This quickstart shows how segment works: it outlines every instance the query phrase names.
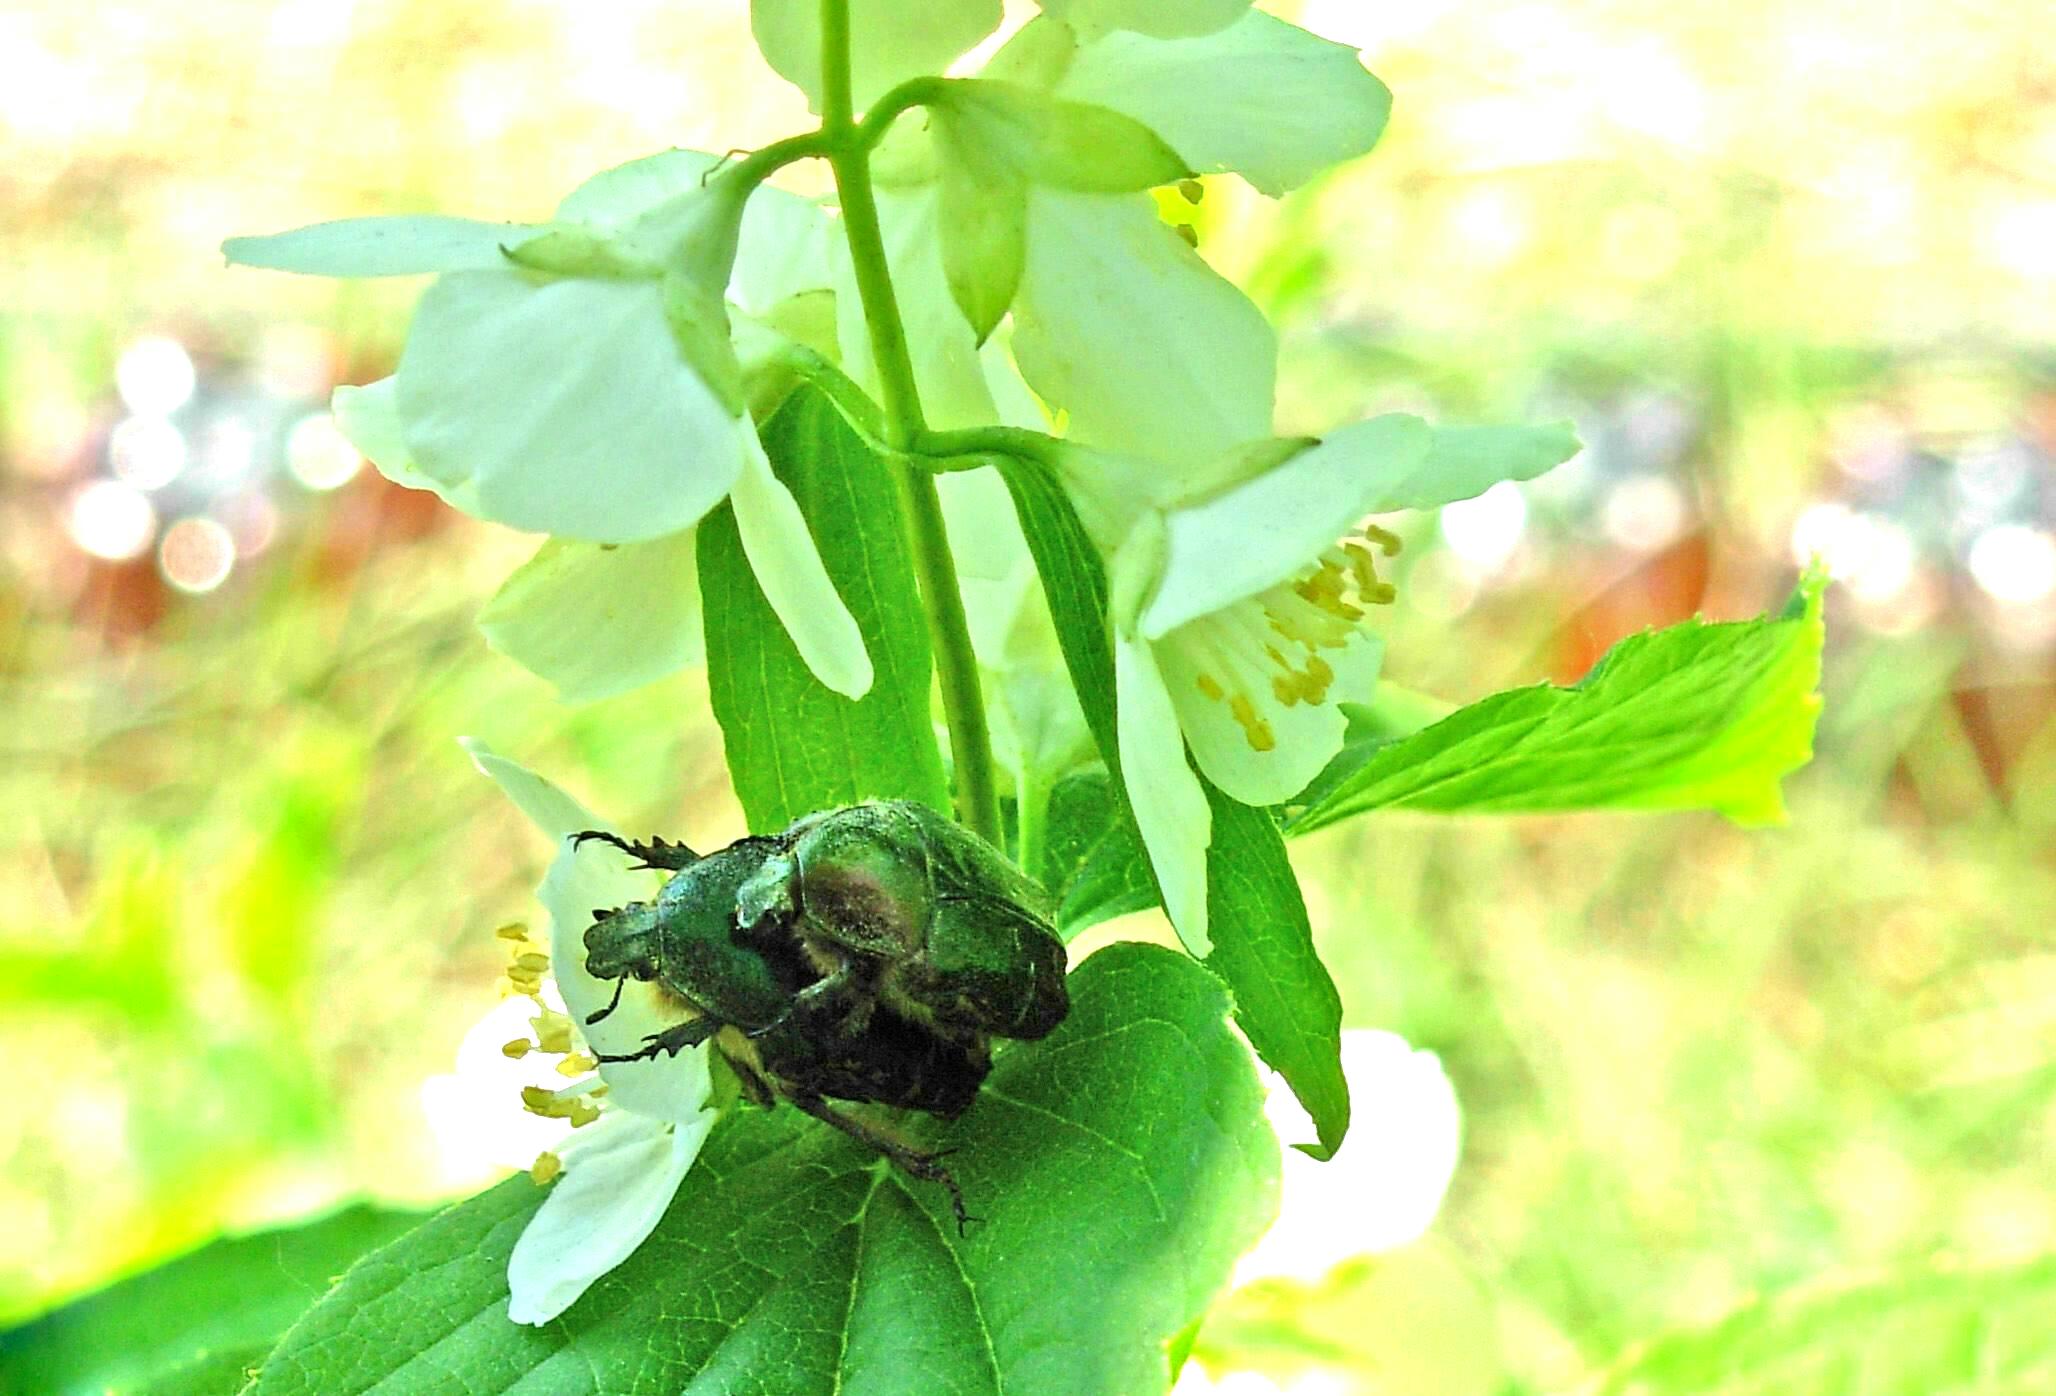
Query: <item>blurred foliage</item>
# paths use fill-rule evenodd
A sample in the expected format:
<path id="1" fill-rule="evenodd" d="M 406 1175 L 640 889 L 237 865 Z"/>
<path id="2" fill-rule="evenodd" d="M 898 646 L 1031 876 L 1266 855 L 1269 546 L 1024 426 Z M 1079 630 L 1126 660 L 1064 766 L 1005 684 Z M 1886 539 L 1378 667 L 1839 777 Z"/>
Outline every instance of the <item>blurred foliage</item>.
<path id="1" fill-rule="evenodd" d="M 62 506 L 110 412 L 114 357 L 141 332 L 176 332 L 202 362 L 309 394 L 381 371 L 414 291 L 223 273 L 218 239 L 342 214 L 429 209 L 523 218 L 592 169 L 667 145 L 763 141 L 797 126 L 799 100 L 753 65 L 740 3 L 232 3 L 195 7 L 15 5 L 0 26 L 0 860 L 0 1049 L 35 1073 L 0 1125 L 0 1317 L 17 1318 L 215 1235 L 364 1195 L 411 1201 L 468 1190 L 493 1175 L 429 1130 L 421 1090 L 495 998 L 492 927 L 523 913 L 542 852 L 453 745 L 473 731 L 649 830 L 719 844 L 742 830 L 697 677 L 573 712 L 481 645 L 470 617 L 524 545 L 428 514 L 370 477 L 306 502 L 270 554 L 203 599 L 167 595 L 148 565 L 90 562 L 62 534 Z M 2056 1251 L 2056 858 L 2056 685 L 2046 651 L 1992 642 L 1987 604 L 1953 582 L 1955 602 L 1910 625 L 1913 602 L 1831 594 L 1826 722 L 1785 831 L 1741 833 L 1710 818 L 1550 817 L 1455 824 L 1405 814 L 1320 833 L 1293 849 L 1350 1024 L 1387 1026 L 1442 1054 L 1466 1108 L 1466 1155 L 1436 1233 L 1409 1250 L 1243 1291 L 1196 1339 L 1195 1370 L 1332 1376 L 1331 1390 L 1528 1391 L 1592 1381 L 1631 1343 L 1741 1315 L 1713 1335 L 1846 1334 L 1890 1294 L 1848 1308 L 1777 1296 L 1839 1276 L 2026 1264 Z M 1882 423 L 1918 450 L 1951 455 L 2005 435 L 2056 443 L 2048 326 L 2056 315 L 2056 95 L 2039 69 L 2041 7 L 1920 0 L 1692 9 L 1638 0 L 1405 8 L 1308 0 L 1306 23 L 1368 49 L 1397 98 L 1390 135 L 1373 159 L 1275 207 L 1216 180 L 1194 211 L 1201 243 L 1283 321 L 1286 427 L 1405 405 L 1485 418 L 1577 411 L 1595 450 L 1646 451 L 1629 410 L 1655 399 L 1684 405 L 1682 440 L 1668 456 L 1698 525 L 1660 552 L 1624 553 L 1591 527 L 1536 530 L 1503 573 L 1466 577 L 1425 534 L 1410 538 L 1389 648 L 1398 678 L 1458 702 L 1511 683 L 1573 679 L 1622 634 L 1690 614 L 1755 615 L 1789 592 L 1789 528 L 1808 499 L 1850 487 L 1849 439 Z M 1945 1324 L 1980 1305 L 1932 1290 Z"/>

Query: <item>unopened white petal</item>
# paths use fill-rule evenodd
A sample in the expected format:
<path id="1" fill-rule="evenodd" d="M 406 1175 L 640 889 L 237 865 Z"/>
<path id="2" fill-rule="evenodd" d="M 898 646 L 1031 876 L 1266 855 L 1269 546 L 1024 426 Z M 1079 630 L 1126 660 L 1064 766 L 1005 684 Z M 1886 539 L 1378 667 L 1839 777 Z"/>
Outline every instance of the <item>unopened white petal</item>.
<path id="1" fill-rule="evenodd" d="M 698 1153 L 716 1116 L 705 1112 L 692 1123 L 673 1126 L 620 1111 L 609 1111 L 598 1121 L 573 1135 L 558 1152 L 565 1168 L 517 1240 L 508 1262 L 509 1318 L 518 1323 L 544 1325 L 561 1315 L 597 1280 L 625 1260 L 655 1229 Z"/>
<path id="2" fill-rule="evenodd" d="M 789 489 L 776 477 L 754 433 L 745 424 L 743 440 L 744 467 L 736 479 L 731 496 L 740 541 L 761 589 L 805 662 L 824 685 L 848 698 L 861 698 L 870 688 L 874 672 L 860 630 L 826 572 L 805 518 Z"/>
<path id="3" fill-rule="evenodd" d="M 1210 953 L 1206 892 L 1206 851 L 1211 839 L 1211 814 L 1204 790 L 1188 765 L 1175 711 L 1149 644 L 1123 635 L 1115 641 L 1118 730 L 1122 774 L 1145 848 L 1163 895 L 1167 913 L 1183 944 L 1197 958 Z"/>
<path id="4" fill-rule="evenodd" d="M 849 0 L 849 30 L 852 97 L 859 111 L 903 79 L 941 71 L 998 26 L 1002 13 L 1001 0 Z M 771 69 L 806 92 L 811 111 L 821 112 L 821 40 L 819 0 L 751 0 L 751 27 L 759 47 Z"/>
<path id="5" fill-rule="evenodd" d="M 1067 23 L 1088 38 L 1112 30 L 1133 30 L 1165 38 L 1206 34 L 1231 24 L 1249 9 L 1249 0 L 1041 0 L 1044 12 Z"/>
<path id="6" fill-rule="evenodd" d="M 1210 456 L 1270 432 L 1276 353 L 1274 332 L 1257 308 L 1160 221 L 1148 196 L 1073 194 L 1037 186 L 1031 193 L 1027 262 L 1014 310 L 1016 360 L 1029 384 L 1049 406 L 1070 412 L 1070 435 L 1089 446 L 1159 460 Z"/>
<path id="7" fill-rule="evenodd" d="M 398 276 L 505 267 L 504 246 L 516 245 L 542 230 L 534 225 L 490 222 L 435 214 L 347 219 L 321 223 L 273 235 L 230 238 L 222 246 L 229 263 L 295 273 L 354 278 Z"/>
<path id="8" fill-rule="evenodd" d="M 1081 48 L 1057 90 L 1062 97 L 1110 107 L 1148 125 L 1197 172 L 1236 171 L 1262 192 L 1276 197 L 1325 169 L 1371 150 L 1383 131 L 1392 101 L 1388 88 L 1364 68 L 1355 51 L 1261 12 L 1250 11 L 1230 26 L 1200 37 L 1161 40 L 1138 33 L 1114 33 Z"/>
<path id="9" fill-rule="evenodd" d="M 1388 509 L 1393 482 L 1414 478 L 1428 454 L 1432 433 L 1419 419 L 1402 414 L 1390 414 L 1348 426 L 1254 479 L 1192 507 L 1176 509 L 1168 515 L 1169 551 L 1162 581 L 1141 615 L 1141 633 L 1157 639 L 1180 625 L 1297 575 L 1365 516 Z"/>
<path id="10" fill-rule="evenodd" d="M 644 543 L 610 545 L 552 539 L 508 579 L 480 613 L 478 624 L 490 646 L 557 687 L 560 699 L 572 703 L 591 702 L 653 682 L 701 660 L 704 649 L 694 530 L 688 529 Z"/>
<path id="11" fill-rule="evenodd" d="M 597 542 L 634 542 L 673 533 L 695 522 L 724 497 L 740 465 L 734 418 L 682 357 L 665 316 L 662 292 L 654 281 L 575 278 L 538 283 L 524 273 L 464 272 L 440 279 L 423 298 L 395 377 L 404 438 L 419 469 L 448 486 L 469 482 L 485 517 L 512 527 Z"/>
<path id="12" fill-rule="evenodd" d="M 333 391 L 330 409 L 337 425 L 347 439 L 385 478 L 403 487 L 431 492 L 462 512 L 476 516 L 479 508 L 468 482 L 449 485 L 425 475 L 414 462 L 402 436 L 394 380 L 390 376 L 362 386 L 340 386 Z"/>

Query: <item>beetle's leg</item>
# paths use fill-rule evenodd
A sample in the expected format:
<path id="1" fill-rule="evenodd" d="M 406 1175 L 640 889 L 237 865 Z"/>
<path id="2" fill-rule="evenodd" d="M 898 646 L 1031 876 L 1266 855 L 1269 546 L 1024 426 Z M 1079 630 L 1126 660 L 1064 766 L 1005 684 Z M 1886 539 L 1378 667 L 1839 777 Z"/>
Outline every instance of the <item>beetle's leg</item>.
<path id="1" fill-rule="evenodd" d="M 599 1022 L 613 1013 L 620 1003 L 627 978 L 625 976 L 615 980 L 616 987 L 609 1003 L 606 1007 L 587 1016 L 585 1021 L 588 1026 Z"/>
<path id="2" fill-rule="evenodd" d="M 922 1151 L 914 1148 L 883 1129 L 837 1110 L 818 1094 L 796 1092 L 787 1097 L 803 1112 L 837 1129 L 877 1152 L 910 1176 L 942 1185 L 948 1192 L 961 1237 L 975 1218 L 968 1213 L 962 1191 L 951 1173 L 940 1161 L 949 1151 Z"/>
<path id="3" fill-rule="evenodd" d="M 749 1062 L 739 1058 L 717 1043 L 717 1048 L 736 1075 L 740 1088 L 754 1106 L 764 1109 L 772 1109 L 776 1104 L 777 1096 L 769 1081 Z"/>
<path id="4" fill-rule="evenodd" d="M 601 1063 L 620 1063 L 655 1058 L 660 1052 L 675 1056 L 678 1052 L 699 1045 L 719 1031 L 721 1024 L 713 1019 L 702 1017 L 683 1022 L 646 1037 L 642 1048 L 635 1053 L 618 1055 L 596 1054 L 596 1060 Z"/>
<path id="5" fill-rule="evenodd" d="M 875 994 L 853 995 L 860 975 L 867 967 L 845 957 L 838 969 L 796 992 L 785 1010 L 773 1022 L 747 1032 L 750 1038 L 758 1038 L 784 1026 L 797 1014 L 804 1020 L 825 1028 L 833 1041 L 844 1044 L 868 1029 L 875 1004 Z"/>
<path id="6" fill-rule="evenodd" d="M 699 862 L 701 857 L 684 844 L 657 837 L 646 843 L 630 841 L 607 831 L 587 830 L 571 835 L 574 848 L 590 839 L 607 843 L 640 860 L 643 868 L 671 871 L 681 871 Z"/>

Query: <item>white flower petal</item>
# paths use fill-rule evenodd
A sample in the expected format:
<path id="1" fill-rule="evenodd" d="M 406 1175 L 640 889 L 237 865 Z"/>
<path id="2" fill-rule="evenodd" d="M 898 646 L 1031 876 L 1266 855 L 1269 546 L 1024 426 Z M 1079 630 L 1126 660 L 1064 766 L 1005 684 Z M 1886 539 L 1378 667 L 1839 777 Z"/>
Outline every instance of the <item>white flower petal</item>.
<path id="1" fill-rule="evenodd" d="M 807 665 L 825 686 L 850 699 L 861 698 L 870 688 L 874 673 L 860 630 L 825 569 L 804 516 L 788 488 L 777 479 L 753 430 L 745 424 L 743 442 L 745 463 L 732 488 L 731 498 L 740 541 L 760 587 Z"/>
<path id="2" fill-rule="evenodd" d="M 611 831 L 612 827 L 592 814 L 582 804 L 553 783 L 494 751 L 478 738 L 460 737 L 459 742 L 480 772 L 495 782 L 515 805 L 555 844 L 584 829 Z"/>
<path id="3" fill-rule="evenodd" d="M 1117 731 L 1123 778 L 1144 844 L 1164 897 L 1166 911 L 1186 948 L 1197 958 L 1210 953 L 1206 892 L 1206 852 L 1211 836 L 1211 813 L 1205 793 L 1188 763 L 1176 713 L 1149 644 L 1129 637 L 1116 636 Z"/>
<path id="4" fill-rule="evenodd" d="M 827 216 L 816 202 L 770 186 L 757 186 L 742 219 L 740 245 L 728 294 L 748 311 L 761 314 L 783 297 L 829 286 L 825 253 L 830 230 Z M 690 149 L 676 148 L 624 163 L 591 177 L 565 197 L 555 213 L 559 223 L 579 223 L 604 234 L 621 233 L 666 204 L 704 191 L 709 178 L 727 163 L 723 158 Z M 661 246 L 637 249 L 651 256 L 662 254 Z"/>
<path id="5" fill-rule="evenodd" d="M 425 475 L 414 462 L 403 439 L 394 380 L 390 376 L 362 386 L 340 386 L 332 392 L 331 411 L 338 428 L 384 477 L 401 487 L 429 491 L 466 514 L 478 516 L 476 497 L 468 482 L 449 485 Z"/>
<path id="6" fill-rule="evenodd" d="M 585 972 L 583 934 L 593 923 L 595 912 L 650 898 L 660 886 L 656 873 L 632 868 L 622 851 L 596 840 L 572 847 L 568 835 L 587 830 L 618 832 L 552 783 L 469 737 L 461 741 L 482 773 L 492 779 L 559 847 L 536 896 L 547 913 L 552 973 L 568 1013 L 596 1054 L 624 1056 L 640 1049 L 646 1036 L 677 1023 L 680 1013 L 649 984 L 627 983 L 617 1009 L 596 1024 L 586 1020 L 613 1000 L 613 986 Z M 615 1106 L 665 1120 L 690 1121 L 705 1095 L 704 1054 L 688 1052 L 631 1062 L 604 1063 L 600 1070 Z"/>
<path id="7" fill-rule="evenodd" d="M 1503 481 L 1526 481 L 1537 477 L 1576 455 L 1581 445 L 1568 421 L 1542 426 L 1436 426 L 1429 453 L 1412 472 L 1387 479 L 1368 512 L 1390 512 L 1402 509 L 1429 509 L 1480 495 Z"/>
<path id="8" fill-rule="evenodd" d="M 1135 33 L 1114 33 L 1081 48 L 1056 90 L 1059 96 L 1112 108 L 1148 125 L 1197 172 L 1237 171 L 1263 193 L 1276 196 L 1329 167 L 1369 151 L 1382 133 L 1392 104 L 1389 89 L 1363 67 L 1355 51 L 1263 13 L 1251 10 L 1235 23 L 1201 37 L 1162 40 Z"/>
<path id="9" fill-rule="evenodd" d="M 398 276 L 505 267 L 503 247 L 517 244 L 543 229 L 533 225 L 489 222 L 436 214 L 333 220 L 273 235 L 231 238 L 222 245 L 229 263 L 296 273 L 352 278 Z"/>
<path id="10" fill-rule="evenodd" d="M 1024 377 L 1045 403 L 1069 411 L 1071 435 L 1093 447 L 1161 460 L 1211 455 L 1270 432 L 1276 353 L 1274 332 L 1257 308 L 1160 221 L 1148 196 L 1073 194 L 1037 186 L 1031 193 L 1027 263 L 1014 307 L 1014 353 Z"/>
<path id="11" fill-rule="evenodd" d="M 1209 625 L 1203 617 L 1155 642 L 1155 652 L 1181 726 L 1199 766 L 1210 781 L 1239 802 L 1261 806 L 1280 803 L 1303 790 L 1341 748 L 1348 722 L 1335 703 L 1368 699 L 1374 687 L 1383 645 L 1374 637 L 1359 633 L 1340 649 L 1320 652 L 1337 675 L 1326 702 L 1284 705 L 1264 686 L 1244 689 L 1259 717 L 1269 725 L 1274 744 L 1269 751 L 1257 751 L 1223 700 L 1209 699 L 1199 686 L 1199 675 L 1207 669 L 1202 653 L 1184 641 L 1193 629 Z"/>
<path id="12" fill-rule="evenodd" d="M 946 430 L 991 424 L 997 418 L 993 396 L 975 336 L 951 294 L 941 265 L 934 185 L 880 192 L 877 199 L 881 230 L 925 417 L 932 428 Z M 839 340 L 846 372 L 875 397 L 879 392 L 872 350 L 846 244 L 838 237 L 831 248 Z"/>
<path id="13" fill-rule="evenodd" d="M 1198 504 L 1168 513 L 1169 549 L 1160 584 L 1141 612 L 1140 632 L 1154 640 L 1180 625 L 1295 576 L 1368 514 L 1387 511 L 1394 484 L 1413 479 L 1428 456 L 1432 434 L 1421 420 L 1402 414 L 1389 414 L 1344 428 L 1253 479 Z"/>
<path id="14" fill-rule="evenodd" d="M 628 1257 L 653 1232 L 698 1153 L 716 1116 L 706 1111 L 689 1123 L 672 1126 L 621 1111 L 609 1111 L 599 1120 L 574 1134 L 559 1151 L 565 1168 L 517 1240 L 508 1261 L 509 1319 L 519 1323 L 544 1325 L 561 1315 L 596 1281 Z"/>
<path id="15" fill-rule="evenodd" d="M 441 278 L 422 299 L 395 377 L 405 441 L 419 470 L 450 487 L 469 482 L 484 517 L 513 527 L 599 542 L 636 542 L 678 531 L 695 522 L 724 497 L 741 463 L 734 418 L 684 360 L 668 326 L 661 289 L 655 282 L 575 278 L 538 283 L 520 272 L 462 272 Z"/>
<path id="16" fill-rule="evenodd" d="M 824 210 L 815 202 L 772 187 L 760 186 L 751 198 L 742 223 L 741 242 L 728 290 L 729 298 L 746 311 L 764 316 L 789 297 L 833 287 L 828 258 L 834 228 Z"/>
<path id="17" fill-rule="evenodd" d="M 604 232 L 618 229 L 662 203 L 703 187 L 703 180 L 722 163 L 721 158 L 691 149 L 675 148 L 613 166 L 587 179 L 563 199 L 556 210 L 557 220 L 584 223 Z"/>
<path id="18" fill-rule="evenodd" d="M 1087 38 L 1113 30 L 1133 30 L 1163 38 L 1206 34 L 1232 24 L 1249 9 L 1250 0 L 1040 0 L 1045 13 L 1064 21 Z"/>
<path id="19" fill-rule="evenodd" d="M 852 97 L 859 111 L 903 79 L 940 71 L 998 27 L 1002 14 L 1002 0 L 851 0 L 849 7 Z M 811 111 L 821 112 L 820 61 L 820 0 L 751 0 L 751 29 L 769 67 L 805 91 Z"/>
<path id="20" fill-rule="evenodd" d="M 657 874 L 631 868 L 623 853 L 609 845 L 590 840 L 575 849 L 563 844 L 536 894 L 549 915 L 552 971 L 568 1013 L 595 1055 L 629 1056 L 643 1049 L 647 1038 L 677 1024 L 686 1014 L 651 985 L 639 982 L 624 983 L 618 1005 L 598 1022 L 587 1021 L 614 1001 L 615 984 L 594 979 L 584 968 L 584 934 L 594 924 L 594 913 L 653 898 L 658 888 Z M 676 1054 L 600 1064 L 599 1075 L 609 1087 L 611 1105 L 664 1120 L 689 1121 L 700 1107 L 706 1092 L 705 1054 L 690 1050 Z"/>
<path id="21" fill-rule="evenodd" d="M 1008 488 L 996 469 L 947 472 L 936 478 L 947 532 L 960 576 L 988 581 L 1013 580 L 1032 561 Z"/>
<path id="22" fill-rule="evenodd" d="M 481 612 L 477 622 L 490 646 L 556 686 L 562 701 L 588 703 L 653 682 L 701 660 L 704 650 L 694 530 L 688 529 L 644 543 L 613 545 L 551 539 L 508 579 Z"/>

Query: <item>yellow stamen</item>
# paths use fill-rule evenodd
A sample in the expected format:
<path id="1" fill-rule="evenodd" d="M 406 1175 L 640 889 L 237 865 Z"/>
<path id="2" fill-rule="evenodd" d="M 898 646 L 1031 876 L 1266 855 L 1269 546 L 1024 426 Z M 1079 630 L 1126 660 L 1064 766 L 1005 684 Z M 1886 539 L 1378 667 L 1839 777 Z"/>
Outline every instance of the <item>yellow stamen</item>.
<path id="1" fill-rule="evenodd" d="M 572 1050 L 572 1021 L 567 1015 L 546 1009 L 530 1020 L 543 1051 L 554 1053 L 564 1053 Z"/>
<path id="2" fill-rule="evenodd" d="M 538 1155 L 529 1171 L 529 1175 L 534 1183 L 539 1186 L 546 1185 L 562 1173 L 563 1165 L 561 1158 L 553 1152 L 545 1151 Z"/>
<path id="3" fill-rule="evenodd" d="M 501 1050 L 506 1057 L 513 1059 L 523 1058 L 535 1045 L 532 1041 L 526 1038 L 510 1040 L 502 1045 Z"/>
<path id="4" fill-rule="evenodd" d="M 565 1118 L 573 1114 L 575 1107 L 583 1102 L 560 1098 L 548 1089 L 537 1086 L 523 1086 L 520 1093 L 524 1109 L 543 1118 Z"/>
<path id="5" fill-rule="evenodd" d="M 1251 747 L 1258 752 L 1268 752 L 1276 747 L 1276 739 L 1270 725 L 1257 714 L 1253 704 L 1245 695 L 1238 693 L 1232 697 L 1229 703 L 1230 713 L 1241 726 Z"/>
<path id="6" fill-rule="evenodd" d="M 596 1058 L 584 1053 L 571 1053 L 558 1062 L 556 1069 L 559 1073 L 568 1077 L 574 1077 L 591 1071 L 597 1068 L 598 1062 Z"/>
<path id="7" fill-rule="evenodd" d="M 571 1125 L 574 1129 L 581 1128 L 597 1119 L 600 1113 L 598 1109 L 584 1100 L 576 1100 L 571 1103 L 568 1115 Z"/>
<path id="8" fill-rule="evenodd" d="M 528 928 L 524 923 L 516 922 L 510 922 L 497 928 L 493 934 L 500 939 L 517 942 L 526 941 L 528 934 Z"/>
<path id="9" fill-rule="evenodd" d="M 1254 606 L 1232 605 L 1210 615 L 1203 627 L 1193 627 L 1195 684 L 1207 700 L 1225 703 L 1253 750 L 1264 753 L 1276 749 L 1276 732 L 1256 706 L 1258 695 L 1287 709 L 1303 704 L 1318 705 L 1328 702 L 1338 675 L 1322 652 L 1343 649 L 1357 639 L 1369 606 L 1390 603 L 1396 590 L 1377 575 L 1377 551 L 1389 556 L 1399 550 L 1400 540 L 1388 531 L 1368 523 L 1322 552 L 1300 575 L 1260 593 Z"/>
<path id="10" fill-rule="evenodd" d="M 525 952 L 516 956 L 513 962 L 513 968 L 528 974 L 539 975 L 549 969 L 549 957 L 545 954 L 537 952 Z"/>

